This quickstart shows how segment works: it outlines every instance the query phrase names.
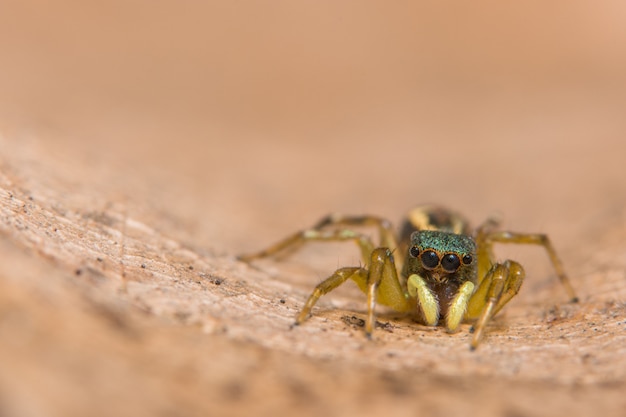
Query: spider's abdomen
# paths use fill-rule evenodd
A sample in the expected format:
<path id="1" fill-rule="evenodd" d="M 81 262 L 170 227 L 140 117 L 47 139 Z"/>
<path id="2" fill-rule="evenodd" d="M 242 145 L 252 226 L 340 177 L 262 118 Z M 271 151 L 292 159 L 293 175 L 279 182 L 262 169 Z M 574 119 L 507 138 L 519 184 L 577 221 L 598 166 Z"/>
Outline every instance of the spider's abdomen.
<path id="1" fill-rule="evenodd" d="M 469 235 L 471 231 L 468 221 L 458 213 L 449 210 L 439 206 L 429 205 L 425 205 L 414 208 L 409 212 L 400 229 L 399 238 L 400 248 L 407 248 L 413 232 L 421 230 L 428 230 L 439 231 L 457 234 L 462 234 Z"/>

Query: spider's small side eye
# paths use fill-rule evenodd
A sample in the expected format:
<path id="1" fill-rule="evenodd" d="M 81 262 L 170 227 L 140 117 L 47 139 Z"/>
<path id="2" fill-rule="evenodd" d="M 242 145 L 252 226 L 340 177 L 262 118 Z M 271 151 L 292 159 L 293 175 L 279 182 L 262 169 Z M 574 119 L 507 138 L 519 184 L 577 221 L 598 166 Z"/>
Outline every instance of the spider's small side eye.
<path id="1" fill-rule="evenodd" d="M 418 257 L 420 253 L 420 251 L 419 247 L 416 246 L 412 246 L 409 251 L 410 255 L 413 257 Z"/>
<path id="2" fill-rule="evenodd" d="M 464 255 L 462 259 L 463 264 L 468 265 L 473 261 L 473 259 L 471 255 Z"/>
<path id="3" fill-rule="evenodd" d="M 435 252 L 431 250 L 427 250 L 422 253 L 420 259 L 421 257 L 422 264 L 427 268 L 435 268 L 439 263 L 439 258 L 436 252 Z"/>
<path id="4" fill-rule="evenodd" d="M 442 258 L 441 262 L 442 268 L 447 272 L 455 272 L 459 267 L 461 262 L 459 258 L 456 254 L 447 254 Z"/>

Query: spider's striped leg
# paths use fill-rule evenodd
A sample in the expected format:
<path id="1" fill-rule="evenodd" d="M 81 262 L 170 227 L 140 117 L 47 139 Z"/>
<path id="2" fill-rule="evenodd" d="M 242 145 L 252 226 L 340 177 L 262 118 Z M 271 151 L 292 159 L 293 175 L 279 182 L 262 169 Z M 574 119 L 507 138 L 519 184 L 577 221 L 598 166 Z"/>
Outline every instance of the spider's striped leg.
<path id="1" fill-rule="evenodd" d="M 309 241 L 344 241 L 351 240 L 355 242 L 360 249 L 363 262 L 367 265 L 371 254 L 375 247 L 387 247 L 394 251 L 397 246 L 391 223 L 384 219 L 373 216 L 352 216 L 330 215 L 323 218 L 311 228 L 297 232 L 269 247 L 258 252 L 239 256 L 238 259 L 248 262 L 256 259 L 287 254 Z M 375 244 L 369 236 L 349 229 L 349 227 L 378 227 L 380 243 Z"/>
<path id="2" fill-rule="evenodd" d="M 466 318 L 471 319 L 477 319 L 473 327 L 474 332 L 470 347 L 474 349 L 478 346 L 483 336 L 485 327 L 494 315 L 504 307 L 519 291 L 524 279 L 524 271 L 522 266 L 518 262 L 508 260 L 503 263 L 494 265 L 481 282 L 469 301 L 466 314 Z"/>
<path id="3" fill-rule="evenodd" d="M 390 250 L 386 248 L 377 248 L 372 252 L 369 262 L 371 268 L 353 267 L 341 268 L 334 272 L 329 278 L 318 284 L 298 315 L 295 324 L 300 324 L 307 318 L 319 298 L 338 287 L 346 281 L 351 278 L 367 296 L 367 316 L 365 328 L 366 333 L 370 338 L 374 328 L 376 303 L 389 306 L 399 311 L 409 311 L 411 306 L 398 279 L 397 270 Z"/>
<path id="4" fill-rule="evenodd" d="M 487 254 L 483 256 L 479 253 L 479 270 L 479 278 L 484 271 L 486 266 L 487 257 L 491 258 L 491 248 L 494 243 L 500 243 L 529 244 L 542 246 L 546 251 L 560 281 L 569 297 L 571 302 L 578 302 L 578 298 L 564 269 L 563 265 L 554 248 L 548 236 L 544 234 L 531 234 L 502 231 L 503 232 L 491 232 L 477 237 L 479 250 Z"/>
<path id="5" fill-rule="evenodd" d="M 370 266 L 365 285 L 356 282 L 367 295 L 367 304 L 368 312 L 365 329 L 367 336 L 370 337 L 374 329 L 375 317 L 375 307 L 377 303 L 391 307 L 397 311 L 405 312 L 410 311 L 411 305 L 398 278 L 398 273 L 391 250 L 387 248 L 382 247 L 374 250 L 371 255 Z"/>
<path id="6" fill-rule="evenodd" d="M 337 288 L 347 280 L 351 278 L 355 279 L 355 281 L 365 281 L 367 278 L 367 270 L 360 267 L 345 267 L 337 270 L 328 278 L 317 285 L 298 315 L 294 324 L 298 325 L 305 321 L 312 309 L 319 299 L 322 296 Z"/>

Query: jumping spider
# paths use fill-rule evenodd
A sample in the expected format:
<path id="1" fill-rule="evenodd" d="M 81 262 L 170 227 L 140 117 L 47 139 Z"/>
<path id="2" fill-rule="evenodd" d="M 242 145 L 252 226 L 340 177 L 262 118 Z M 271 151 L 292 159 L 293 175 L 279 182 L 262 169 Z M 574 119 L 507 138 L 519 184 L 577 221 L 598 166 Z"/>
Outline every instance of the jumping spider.
<path id="1" fill-rule="evenodd" d="M 322 219 L 310 229 L 298 232 L 260 252 L 239 256 L 246 262 L 274 255 L 292 249 L 308 241 L 355 241 L 361 251 L 364 266 L 339 268 L 328 278 L 317 285 L 296 319 L 296 325 L 305 321 L 318 299 L 351 278 L 367 296 L 367 315 L 364 330 L 369 338 L 374 330 L 376 304 L 380 303 L 401 312 L 417 312 L 424 324 L 435 327 L 443 319 L 442 325 L 450 332 L 454 332 L 463 320 L 474 321 L 471 349 L 475 349 L 481 341 L 487 322 L 518 293 L 524 279 L 524 269 L 519 263 L 509 260 L 499 263 L 495 262 L 492 249 L 494 243 L 512 243 L 540 245 L 545 248 L 558 277 L 572 302 L 579 301 L 548 237 L 542 234 L 515 233 L 497 230 L 499 222 L 490 218 L 472 233 L 466 220 L 457 213 L 435 206 L 420 206 L 410 211 L 396 240 L 390 221 L 374 216 L 343 216 L 331 215 Z M 371 238 L 349 227 L 372 226 L 379 229 L 379 243 L 375 245 Z M 396 251 L 407 255 L 405 259 L 395 260 L 393 255 Z"/>

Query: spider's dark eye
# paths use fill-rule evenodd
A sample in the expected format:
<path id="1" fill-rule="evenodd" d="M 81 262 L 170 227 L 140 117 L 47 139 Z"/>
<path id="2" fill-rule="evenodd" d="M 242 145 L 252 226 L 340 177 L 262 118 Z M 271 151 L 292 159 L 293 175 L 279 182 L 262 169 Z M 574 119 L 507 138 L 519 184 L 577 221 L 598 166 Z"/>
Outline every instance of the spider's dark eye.
<path id="1" fill-rule="evenodd" d="M 424 251 L 421 255 L 421 260 L 423 265 L 428 268 L 435 268 L 439 263 L 439 259 L 438 254 L 431 250 L 426 250 L 428 251 Z"/>
<path id="2" fill-rule="evenodd" d="M 420 252 L 419 247 L 415 246 L 412 246 L 409 251 L 409 252 L 412 257 L 418 257 Z"/>
<path id="3" fill-rule="evenodd" d="M 473 261 L 473 259 L 471 255 L 464 255 L 462 259 L 463 264 L 468 265 Z"/>
<path id="4" fill-rule="evenodd" d="M 441 262 L 442 268 L 447 272 L 452 272 L 456 271 L 459 267 L 461 262 L 459 258 L 456 254 L 447 254 L 442 258 Z"/>

